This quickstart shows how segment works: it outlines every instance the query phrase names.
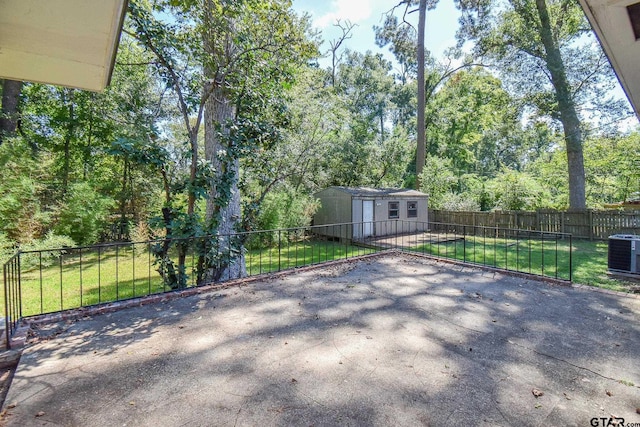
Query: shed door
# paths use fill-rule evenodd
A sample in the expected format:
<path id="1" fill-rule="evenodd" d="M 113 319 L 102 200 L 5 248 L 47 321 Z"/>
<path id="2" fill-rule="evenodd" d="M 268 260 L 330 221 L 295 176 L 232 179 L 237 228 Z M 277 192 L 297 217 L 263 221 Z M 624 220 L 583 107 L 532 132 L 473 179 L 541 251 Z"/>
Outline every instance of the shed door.
<path id="1" fill-rule="evenodd" d="M 363 237 L 373 236 L 374 207 L 374 200 L 363 200 L 362 220 L 363 222 Z"/>

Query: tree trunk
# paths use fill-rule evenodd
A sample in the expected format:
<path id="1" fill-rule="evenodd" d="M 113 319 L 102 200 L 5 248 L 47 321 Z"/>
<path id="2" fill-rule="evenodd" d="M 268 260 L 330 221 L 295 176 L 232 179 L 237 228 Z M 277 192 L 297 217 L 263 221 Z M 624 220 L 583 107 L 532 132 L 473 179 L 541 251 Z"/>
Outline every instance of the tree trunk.
<path id="1" fill-rule="evenodd" d="M 215 86 L 211 94 L 206 101 L 204 121 L 205 127 L 205 156 L 215 169 L 216 179 L 210 191 L 206 211 L 207 219 L 215 224 L 219 236 L 218 247 L 219 263 L 218 268 L 210 272 L 208 279 L 216 280 L 240 278 L 246 276 L 245 260 L 241 245 L 233 235 L 237 230 L 237 226 L 241 220 L 241 208 L 239 186 L 239 161 L 237 156 L 228 154 L 233 147 L 229 147 L 218 136 L 216 130 L 217 123 L 222 126 L 223 132 L 227 132 L 226 125 L 228 121 L 233 119 L 235 115 L 235 109 L 226 90 L 219 86 Z"/>
<path id="2" fill-rule="evenodd" d="M 426 155 L 425 107 L 425 28 L 427 0 L 420 0 L 419 9 L 417 60 L 418 69 L 417 76 L 417 140 L 416 163 L 416 189 L 420 189 L 420 176 L 424 168 Z"/>
<path id="3" fill-rule="evenodd" d="M 552 32 L 547 6 L 545 0 L 536 0 L 536 5 L 540 21 L 540 33 L 546 54 L 545 60 L 551 76 L 560 115 L 560 120 L 563 126 L 567 154 L 569 183 L 569 210 L 586 210 L 585 177 L 581 129 L 580 123 L 572 97 L 564 65 L 557 42 Z"/>
<path id="4" fill-rule="evenodd" d="M 213 0 L 204 0 L 205 15 L 204 23 L 208 29 L 203 35 L 204 50 L 211 55 L 212 63 L 205 65 L 204 74 L 209 83 L 204 85 L 204 97 L 211 91 L 205 102 L 204 118 L 205 136 L 205 158 L 215 169 L 215 177 L 210 189 L 206 205 L 206 217 L 211 229 L 217 231 L 218 239 L 214 242 L 215 256 L 215 266 L 210 264 L 204 280 L 212 281 L 238 278 L 246 276 L 245 260 L 241 241 L 234 236 L 241 221 L 241 209 L 239 185 L 239 164 L 238 155 L 219 137 L 216 127 L 220 127 L 223 134 L 228 134 L 227 123 L 235 118 L 235 108 L 224 82 L 225 75 L 223 70 L 235 55 L 235 48 L 232 38 L 234 27 L 233 18 L 227 18 L 227 27 L 223 31 L 223 37 L 213 33 L 218 31 L 213 18 L 217 12 Z"/>
<path id="5" fill-rule="evenodd" d="M 63 157 L 62 188 L 63 196 L 67 196 L 70 171 L 71 141 L 72 143 L 73 135 L 75 128 L 74 105 L 74 93 L 73 89 L 69 90 L 65 89 L 69 96 L 67 100 L 68 104 L 68 112 L 69 116 L 65 135 L 63 143 L 63 151 L 64 159 Z"/>
<path id="6" fill-rule="evenodd" d="M 8 80 L 5 79 L 3 84 L 2 99 L 2 107 L 0 117 L 0 145 L 6 136 L 13 136 L 17 129 L 19 115 L 18 110 L 19 99 L 23 83 L 22 81 Z"/>
<path id="7" fill-rule="evenodd" d="M 120 222 L 118 226 L 118 240 L 122 239 L 124 229 L 127 222 L 126 217 L 127 212 L 126 208 L 127 202 L 127 184 L 129 179 L 128 175 L 130 171 L 128 156 L 125 155 L 123 161 L 123 170 L 122 185 L 120 199 Z"/>

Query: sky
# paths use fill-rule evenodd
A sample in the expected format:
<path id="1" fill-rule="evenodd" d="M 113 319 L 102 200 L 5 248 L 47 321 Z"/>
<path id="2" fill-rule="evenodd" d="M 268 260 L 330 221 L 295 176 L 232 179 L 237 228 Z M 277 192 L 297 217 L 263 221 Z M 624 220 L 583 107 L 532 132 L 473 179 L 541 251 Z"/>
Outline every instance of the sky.
<path id="1" fill-rule="evenodd" d="M 369 50 L 375 53 L 383 53 L 386 58 L 395 63 L 393 56 L 389 51 L 389 47 L 379 48 L 375 43 L 374 25 L 381 26 L 384 19 L 384 15 L 400 2 L 400 0 L 293 0 L 293 9 L 299 13 L 308 13 L 311 17 L 313 26 L 322 32 L 324 43 L 321 47 L 321 52 L 326 53 L 329 49 L 329 41 L 334 40 L 343 33 L 334 25 L 338 19 L 342 21 L 348 20 L 358 26 L 352 30 L 353 37 L 343 43 L 343 47 L 364 53 Z M 461 13 L 455 8 L 454 0 L 440 0 L 434 10 L 427 11 L 425 34 L 426 47 L 436 59 L 442 59 L 444 50 L 456 45 L 455 34 L 459 26 L 458 20 Z M 616 98 L 627 99 L 621 87 L 618 83 L 613 93 Z M 637 121 L 633 115 L 628 122 L 621 123 L 621 127 L 637 126 Z M 319 60 L 320 66 L 324 68 L 330 66 L 330 56 Z M 410 20 L 417 28 L 418 12 L 409 15 Z M 400 17 L 400 8 L 395 15 Z"/>
<path id="2" fill-rule="evenodd" d="M 344 42 L 343 46 L 352 50 L 363 52 L 369 50 L 375 53 L 384 53 L 389 60 L 394 59 L 388 47 L 379 48 L 375 43 L 374 25 L 381 26 L 386 13 L 399 3 L 399 0 L 293 0 L 293 9 L 300 13 L 307 12 L 312 18 L 313 26 L 322 31 L 322 36 L 324 43 L 321 48 L 323 53 L 329 51 L 329 41 L 335 39 L 341 34 L 341 30 L 334 25 L 339 18 L 343 22 L 347 20 L 357 25 L 352 32 L 354 37 Z M 436 8 L 427 12 L 426 23 L 426 46 L 436 58 L 441 58 L 444 50 L 455 45 L 455 33 L 458 27 L 458 21 L 459 13 L 456 9 L 452 0 L 444 0 L 439 2 Z M 410 20 L 417 26 L 418 12 L 409 15 Z M 320 61 L 320 66 L 328 66 L 329 62 L 327 58 Z M 398 10 L 396 15 L 400 16 Z"/>

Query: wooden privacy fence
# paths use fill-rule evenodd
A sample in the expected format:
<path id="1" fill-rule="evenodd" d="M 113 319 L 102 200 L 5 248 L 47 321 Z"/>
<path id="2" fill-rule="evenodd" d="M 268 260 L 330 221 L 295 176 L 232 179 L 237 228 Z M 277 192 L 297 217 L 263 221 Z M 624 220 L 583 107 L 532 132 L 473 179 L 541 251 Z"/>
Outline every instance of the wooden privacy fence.
<path id="1" fill-rule="evenodd" d="M 429 221 L 467 225 L 542 231 L 547 232 L 570 233 L 576 238 L 599 239 L 606 239 L 613 234 L 640 234 L 640 211 L 597 211 L 593 210 L 579 211 L 562 211 L 550 210 L 528 211 L 502 211 L 480 212 L 429 210 Z"/>

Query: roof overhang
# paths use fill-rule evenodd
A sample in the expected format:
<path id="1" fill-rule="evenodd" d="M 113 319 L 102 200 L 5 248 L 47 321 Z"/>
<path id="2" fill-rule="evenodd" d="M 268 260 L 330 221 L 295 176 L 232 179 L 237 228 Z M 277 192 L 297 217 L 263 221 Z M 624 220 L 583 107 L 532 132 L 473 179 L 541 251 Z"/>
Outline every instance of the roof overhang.
<path id="1" fill-rule="evenodd" d="M 579 0 L 581 5 L 603 48 L 622 86 L 638 117 L 640 118 L 640 41 L 636 39 L 630 18 L 626 7 L 635 4 L 640 0 Z"/>
<path id="2" fill-rule="evenodd" d="M 128 0 L 0 0 L 0 78 L 46 83 L 97 91 L 102 90 L 109 84 Z"/>

